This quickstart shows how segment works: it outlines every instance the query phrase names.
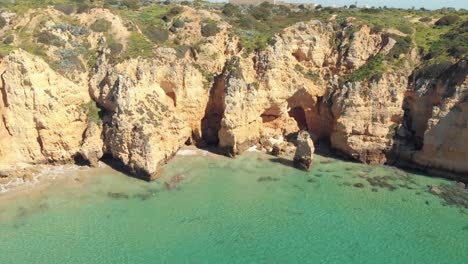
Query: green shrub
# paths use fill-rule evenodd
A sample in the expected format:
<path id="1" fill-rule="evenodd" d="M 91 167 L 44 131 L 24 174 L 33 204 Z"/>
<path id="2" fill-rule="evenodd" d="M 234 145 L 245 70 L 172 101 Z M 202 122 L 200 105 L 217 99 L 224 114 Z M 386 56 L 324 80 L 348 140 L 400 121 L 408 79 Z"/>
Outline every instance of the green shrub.
<path id="1" fill-rule="evenodd" d="M 449 48 L 448 51 L 450 55 L 456 58 L 460 58 L 464 57 L 464 56 L 467 52 L 468 51 L 467 47 L 463 46 L 456 46 Z"/>
<path id="2" fill-rule="evenodd" d="M 378 55 L 368 60 L 367 63 L 362 66 L 358 69 L 352 73 L 346 76 L 345 77 L 345 82 L 353 82 L 366 80 L 383 71 L 384 69 L 384 63 L 383 65 L 384 58 L 382 55 Z"/>
<path id="3" fill-rule="evenodd" d="M 229 17 L 232 17 L 239 14 L 240 12 L 239 8 L 236 6 L 230 3 L 228 3 L 224 5 L 222 12 L 225 15 Z"/>
<path id="4" fill-rule="evenodd" d="M 101 124 L 102 122 L 101 118 L 100 117 L 101 109 L 97 106 L 96 102 L 95 102 L 91 100 L 87 103 L 81 105 L 82 110 L 86 113 L 87 117 L 87 121 L 90 122 L 98 124 Z"/>
<path id="5" fill-rule="evenodd" d="M 153 44 L 145 38 L 145 36 L 136 32 L 133 32 L 130 37 L 127 49 L 123 55 L 122 57 L 125 58 L 135 58 L 140 56 L 143 57 L 151 57 L 153 54 Z"/>
<path id="6" fill-rule="evenodd" d="M 220 30 L 218 26 L 213 22 L 215 21 L 209 21 L 204 24 L 203 24 L 201 28 L 201 32 L 202 36 L 207 37 L 213 36 L 220 32 Z"/>
<path id="7" fill-rule="evenodd" d="M 214 80 L 214 75 L 211 73 L 206 71 L 198 64 L 193 64 L 193 65 L 202 75 L 204 79 L 203 84 L 205 89 L 210 89 Z"/>
<path id="8" fill-rule="evenodd" d="M 397 27 L 398 30 L 403 33 L 409 35 L 413 33 L 413 28 L 410 26 L 406 24 L 402 24 Z"/>
<path id="9" fill-rule="evenodd" d="M 447 38 L 453 40 L 463 38 L 467 36 L 468 32 L 468 20 L 463 22 L 459 25 L 450 30 L 450 31 L 442 36 L 445 38 Z M 464 43 L 468 43 L 467 41 L 463 41 Z"/>
<path id="10" fill-rule="evenodd" d="M 179 19 L 175 19 L 170 29 L 170 31 L 174 33 L 179 29 L 184 27 L 185 26 L 185 22 Z"/>
<path id="11" fill-rule="evenodd" d="M 103 7 L 106 8 L 118 7 L 119 5 L 119 1 L 117 0 L 104 0 Z"/>
<path id="12" fill-rule="evenodd" d="M 65 4 L 58 4 L 54 6 L 55 9 L 67 15 L 69 15 L 75 12 L 75 6 L 71 4 L 63 3 Z"/>
<path id="13" fill-rule="evenodd" d="M 430 17 L 422 17 L 424 18 L 420 18 L 419 21 L 421 22 L 428 23 L 426 22 L 431 22 L 432 20 L 432 18 Z"/>
<path id="14" fill-rule="evenodd" d="M 175 19 L 172 26 L 176 28 L 183 28 L 185 26 L 185 22 L 179 19 Z"/>
<path id="15" fill-rule="evenodd" d="M 295 70 L 303 74 L 304 77 L 311 80 L 315 82 L 319 81 L 320 77 L 320 76 L 317 72 L 311 71 L 313 70 L 306 71 L 302 65 L 298 64 L 295 65 Z"/>
<path id="16" fill-rule="evenodd" d="M 269 20 L 273 14 L 273 12 L 272 10 L 274 6 L 271 4 L 267 2 L 263 2 L 263 3 L 257 6 L 255 6 L 250 9 L 250 13 L 255 19 L 265 21 Z"/>
<path id="17" fill-rule="evenodd" d="M 371 31 L 375 33 L 382 32 L 384 30 L 383 26 L 379 25 L 374 25 L 376 26 L 372 27 Z"/>
<path id="18" fill-rule="evenodd" d="M 6 26 L 7 22 L 1 15 L 0 17 L 0 29 L 1 29 Z"/>
<path id="19" fill-rule="evenodd" d="M 137 9 L 140 7 L 140 1 L 138 0 L 123 0 L 122 3 L 125 6 L 130 9 L 136 10 Z"/>
<path id="20" fill-rule="evenodd" d="M 111 29 L 112 25 L 113 24 L 105 19 L 97 19 L 90 27 L 90 29 L 96 32 L 107 32 Z"/>
<path id="21" fill-rule="evenodd" d="M 251 16 L 241 16 L 238 20 L 238 24 L 240 28 L 245 29 L 254 29 L 254 28 L 257 23 L 257 21 Z"/>
<path id="22" fill-rule="evenodd" d="M 7 35 L 3 40 L 3 43 L 8 45 L 13 43 L 15 38 L 14 35 L 10 34 L 11 35 Z"/>
<path id="23" fill-rule="evenodd" d="M 168 11 L 167 15 L 170 16 L 176 16 L 180 14 L 184 11 L 184 8 L 180 6 L 176 6 L 172 8 Z"/>
<path id="24" fill-rule="evenodd" d="M 150 25 L 143 30 L 143 33 L 152 41 L 156 43 L 160 43 L 164 42 L 168 40 L 169 36 L 168 30 L 162 27 L 158 26 Z"/>
<path id="25" fill-rule="evenodd" d="M 388 56 L 395 59 L 399 58 L 401 54 L 407 54 L 410 50 L 412 46 L 412 40 L 410 36 L 405 37 L 393 34 L 390 34 L 390 37 L 396 40 L 396 44 L 394 46 L 390 51 L 388 54 Z"/>
<path id="26" fill-rule="evenodd" d="M 85 3 L 79 3 L 77 6 L 77 11 L 75 11 L 79 14 L 86 13 L 90 10 L 91 6 L 89 4 Z"/>
<path id="27" fill-rule="evenodd" d="M 56 54 L 59 58 L 54 68 L 60 72 L 63 73 L 69 73 L 73 71 L 81 71 L 81 72 L 85 71 L 85 67 L 80 60 L 75 52 L 75 51 L 68 49 L 61 49 L 56 51 Z"/>
<path id="28" fill-rule="evenodd" d="M 190 49 L 190 47 L 188 46 L 182 45 L 180 45 L 173 48 L 176 50 L 176 56 L 179 58 L 183 58 Z"/>
<path id="29" fill-rule="evenodd" d="M 8 55 L 8 54 L 15 48 L 9 45 L 1 44 L 0 44 L 0 58 L 2 58 Z"/>
<path id="30" fill-rule="evenodd" d="M 439 19 L 435 24 L 435 25 L 439 26 L 443 26 L 450 25 L 454 24 L 459 21 L 460 17 L 455 15 L 448 15 Z"/>
<path id="31" fill-rule="evenodd" d="M 361 12 L 371 14 L 377 14 L 382 13 L 382 10 L 374 8 L 365 8 L 361 9 Z"/>
<path id="32" fill-rule="evenodd" d="M 55 29 L 58 29 L 64 32 L 68 32 L 75 36 L 82 36 L 88 34 L 89 32 L 86 28 L 72 25 L 66 24 L 59 24 L 54 26 Z"/>
<path id="33" fill-rule="evenodd" d="M 113 56 L 117 56 L 121 53 L 123 49 L 123 45 L 115 40 L 110 34 L 108 37 L 107 35 L 107 45 L 111 52 L 112 57 Z"/>
<path id="34" fill-rule="evenodd" d="M 47 31 L 43 31 L 38 34 L 37 39 L 38 42 L 47 45 L 51 45 L 55 46 L 60 47 L 65 45 L 65 42 L 57 36 Z"/>

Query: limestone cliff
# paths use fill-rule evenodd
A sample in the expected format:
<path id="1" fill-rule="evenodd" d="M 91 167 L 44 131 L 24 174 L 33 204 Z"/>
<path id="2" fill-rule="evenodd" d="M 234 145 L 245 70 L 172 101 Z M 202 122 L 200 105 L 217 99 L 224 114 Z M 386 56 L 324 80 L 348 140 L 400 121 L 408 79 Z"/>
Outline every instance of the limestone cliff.
<path id="1" fill-rule="evenodd" d="M 404 119 L 397 131 L 397 142 L 394 152 L 404 161 L 416 164 L 416 167 L 448 177 L 457 177 L 440 171 L 443 170 L 467 175 L 468 169 L 468 142 L 468 63 L 465 59 L 447 68 L 438 74 L 437 78 L 428 78 L 428 76 L 418 76 L 418 71 L 413 74 L 410 88 L 405 94 L 404 108 L 405 112 Z"/>
<path id="2" fill-rule="evenodd" d="M 2 60 L 1 69 L 1 85 L 2 99 L 0 103 L 0 112 L 2 116 L 0 148 L 0 160 L 19 162 L 44 163 L 70 162 L 79 151 L 84 132 L 86 128 L 87 117 L 85 112 L 81 106 L 91 100 L 85 86 L 79 86 L 51 69 L 45 61 L 18 49 Z"/>
<path id="3" fill-rule="evenodd" d="M 61 74 L 42 59 L 22 50 L 13 51 L 1 60 L 0 141 L 0 164 L 11 164 L 23 162 L 32 164 L 66 162 L 82 157 L 94 166 L 105 153 L 120 161 L 136 176 L 149 180 L 155 179 L 162 166 L 183 144 L 216 145 L 225 155 L 236 156 L 254 144 L 262 144 L 270 148 L 286 139 L 293 141 L 297 131 L 307 130 L 314 141 L 324 141 L 343 155 L 362 162 L 381 164 L 403 160 L 421 167 L 447 171 L 460 175 L 468 174 L 467 89 L 468 85 L 466 60 L 461 60 L 436 76 L 419 76 L 415 70 L 419 57 L 412 53 L 391 55 L 398 57 L 399 63 L 397 67 L 383 63 L 398 43 L 388 35 L 356 22 L 351 17 L 341 23 L 313 21 L 295 23 L 274 36 L 267 47 L 250 52 L 234 34 L 234 30 L 218 14 L 183 7 L 179 18 L 184 20 L 185 26 L 173 27 L 168 39 L 176 41 L 181 47 L 161 44 L 151 46 L 146 55 L 134 57 L 116 56 L 116 48 L 128 49 L 130 38 L 142 32 L 135 24 L 125 24 L 117 15 L 98 9 L 74 16 L 76 20 L 88 27 L 97 21 L 90 15 L 100 14 L 113 21 L 107 34 L 96 32 L 86 35 L 60 31 L 56 35 L 75 43 L 92 38 L 91 47 L 96 48 L 93 64 L 81 67 L 68 74 Z M 381 73 L 361 77 L 367 65 L 379 61 Z M 220 25 L 205 37 L 200 33 L 203 27 L 215 21 Z M 58 31 L 59 26 L 49 21 L 45 27 Z M 58 47 L 50 47 L 47 54 L 54 54 Z M 115 46 L 115 39 L 121 40 L 122 46 Z M 48 10 L 47 15 L 56 16 L 55 11 Z M 94 107 L 94 116 L 90 114 L 90 107 Z M 27 25 L 23 19 L 16 23 Z"/>
<path id="4" fill-rule="evenodd" d="M 352 157 L 363 162 L 379 164 L 386 162 L 386 155 L 392 147 L 394 130 L 397 125 L 401 122 L 403 115 L 403 111 L 401 107 L 407 83 L 407 79 L 403 76 L 393 75 L 385 75 L 378 80 L 371 81 L 367 83 L 348 83 L 339 88 L 333 98 L 332 105 L 332 111 L 334 119 L 336 123 L 331 136 L 331 145 L 335 148 Z"/>
<path id="5" fill-rule="evenodd" d="M 97 70 L 90 82 L 90 94 L 104 109 L 104 146 L 106 151 L 127 165 L 132 173 L 146 179 L 156 179 L 160 166 L 176 153 L 180 147 L 194 135 L 200 138 L 201 130 L 201 121 L 208 98 L 208 92 L 203 83 L 203 79 L 200 72 L 193 67 L 176 58 L 169 50 L 167 55 L 154 60 L 138 59 L 126 61 L 116 65 L 107 64 L 103 53 L 102 64 L 98 65 Z M 166 51 L 161 50 L 161 54 Z"/>

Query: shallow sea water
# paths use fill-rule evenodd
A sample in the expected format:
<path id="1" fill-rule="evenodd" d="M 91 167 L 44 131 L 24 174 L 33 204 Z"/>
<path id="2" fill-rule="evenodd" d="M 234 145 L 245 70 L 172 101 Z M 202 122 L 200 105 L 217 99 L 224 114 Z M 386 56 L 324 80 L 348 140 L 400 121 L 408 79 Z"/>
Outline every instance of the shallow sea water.
<path id="1" fill-rule="evenodd" d="M 235 159 L 203 156 L 177 156 L 165 167 L 163 179 L 152 183 L 143 182 L 112 171 L 106 174 L 86 177 L 75 184 L 55 183 L 37 195 L 25 195 L 8 203 L 0 203 L 0 263 L 407 263 L 468 263 L 468 210 L 444 205 L 442 200 L 427 191 L 427 185 L 444 183 L 453 184 L 448 181 L 412 174 L 391 167 L 361 165 L 318 156 L 310 172 L 300 171 L 258 153 L 248 153 Z M 168 189 L 164 183 L 176 175 L 183 175 L 183 181 Z"/>

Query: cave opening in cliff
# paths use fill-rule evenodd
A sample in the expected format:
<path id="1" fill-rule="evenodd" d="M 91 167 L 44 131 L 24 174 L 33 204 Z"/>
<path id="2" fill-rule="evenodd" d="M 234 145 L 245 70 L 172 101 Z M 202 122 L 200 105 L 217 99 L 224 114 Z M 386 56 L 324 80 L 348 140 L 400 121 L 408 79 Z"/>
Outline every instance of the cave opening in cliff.
<path id="1" fill-rule="evenodd" d="M 308 128 L 305 111 L 304 110 L 302 107 L 294 107 L 296 108 L 292 108 L 289 112 L 289 116 L 293 118 L 296 121 L 298 126 L 300 130 L 308 130 Z"/>
<path id="2" fill-rule="evenodd" d="M 202 120 L 201 125 L 202 138 L 204 143 L 209 146 L 217 146 L 219 142 L 219 138 L 218 133 L 221 127 L 221 122 L 224 115 L 224 80 L 221 75 L 215 77 L 213 85 L 210 91 L 210 96 L 207 105 L 205 109 L 205 114 Z"/>

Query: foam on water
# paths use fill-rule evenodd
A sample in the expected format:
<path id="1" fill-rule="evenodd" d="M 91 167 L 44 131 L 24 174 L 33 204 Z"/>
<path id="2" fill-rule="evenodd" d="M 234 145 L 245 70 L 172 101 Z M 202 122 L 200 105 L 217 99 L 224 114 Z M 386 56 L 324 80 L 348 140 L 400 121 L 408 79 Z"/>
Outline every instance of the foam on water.
<path id="1" fill-rule="evenodd" d="M 249 152 L 260 152 L 257 148 L 257 146 L 255 145 L 253 146 L 252 146 L 245 151 Z"/>
<path id="2" fill-rule="evenodd" d="M 204 150 L 198 149 L 180 149 L 176 154 L 176 155 L 183 156 L 189 156 L 200 155 L 205 156 L 209 154 L 209 152 Z"/>
<path id="3" fill-rule="evenodd" d="M 55 185 L 33 197 L 25 196 L 10 203 L 0 203 L 0 263 L 373 263 L 467 263 L 468 217 L 465 209 L 446 205 L 441 200 L 427 191 L 427 185 L 444 183 L 453 184 L 444 180 L 422 176 L 383 166 L 376 167 L 344 162 L 318 156 L 310 172 L 299 171 L 289 166 L 290 162 L 252 152 L 235 159 L 208 156 L 178 155 L 166 166 L 164 177 L 156 182 L 148 183 L 113 172 L 88 177 L 71 185 Z M 163 182 L 171 182 L 170 188 Z"/>

